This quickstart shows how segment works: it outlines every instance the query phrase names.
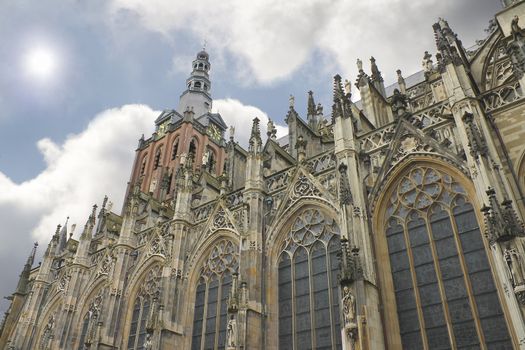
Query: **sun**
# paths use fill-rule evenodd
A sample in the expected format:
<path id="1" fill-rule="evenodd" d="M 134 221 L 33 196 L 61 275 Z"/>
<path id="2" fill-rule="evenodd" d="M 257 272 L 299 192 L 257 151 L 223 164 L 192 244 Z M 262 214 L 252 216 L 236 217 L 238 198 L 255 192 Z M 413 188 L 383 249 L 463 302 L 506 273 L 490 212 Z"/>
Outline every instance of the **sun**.
<path id="1" fill-rule="evenodd" d="M 37 47 L 30 50 L 27 54 L 25 58 L 25 68 L 28 74 L 32 77 L 40 79 L 47 79 L 51 78 L 56 71 L 57 67 L 57 59 L 56 55 L 50 48 L 44 47 Z"/>

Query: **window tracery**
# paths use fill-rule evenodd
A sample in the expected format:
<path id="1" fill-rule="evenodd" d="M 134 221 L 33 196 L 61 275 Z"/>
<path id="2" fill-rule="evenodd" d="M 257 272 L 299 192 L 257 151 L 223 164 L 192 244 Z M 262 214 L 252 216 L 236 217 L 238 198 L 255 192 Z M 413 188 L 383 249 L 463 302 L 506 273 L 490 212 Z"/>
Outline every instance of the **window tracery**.
<path id="1" fill-rule="evenodd" d="M 308 208 L 302 211 L 297 217 L 292 224 L 278 263 L 279 317 L 279 349 L 304 348 L 331 349 L 341 347 L 341 343 L 338 276 L 339 270 L 339 262 L 338 255 L 341 249 L 339 228 L 334 219 L 326 217 L 319 209 Z"/>
<path id="2" fill-rule="evenodd" d="M 156 316 L 156 303 L 160 295 L 162 266 L 158 265 L 154 265 L 148 272 L 142 283 L 134 303 L 133 311 L 129 334 L 127 349 L 132 350 L 144 349 L 146 340 L 150 338 L 153 331 L 152 325 Z"/>
<path id="3" fill-rule="evenodd" d="M 489 347 L 512 347 L 490 268 L 483 241 L 473 207 L 468 200 L 465 188 L 450 175 L 430 167 L 420 166 L 413 168 L 400 179 L 390 197 L 385 216 L 388 220 L 385 229 L 403 348 L 430 348 L 457 348 L 478 347 L 483 344 Z"/>
<path id="4" fill-rule="evenodd" d="M 201 269 L 200 277 L 196 290 L 194 316 L 192 338 L 192 349 L 201 349 L 203 345 L 205 349 L 225 349 L 226 341 L 226 327 L 228 323 L 227 314 L 227 302 L 232 283 L 232 274 L 237 272 L 238 268 L 238 247 L 230 240 L 223 239 L 217 243 L 209 254 Z"/>

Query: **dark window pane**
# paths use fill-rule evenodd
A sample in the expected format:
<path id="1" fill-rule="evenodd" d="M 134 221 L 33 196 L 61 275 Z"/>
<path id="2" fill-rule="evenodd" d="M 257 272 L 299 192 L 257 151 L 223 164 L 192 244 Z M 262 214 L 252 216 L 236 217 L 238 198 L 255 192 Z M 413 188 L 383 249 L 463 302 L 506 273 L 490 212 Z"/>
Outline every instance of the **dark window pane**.
<path id="1" fill-rule="evenodd" d="M 414 247 L 428 244 L 429 241 L 426 227 L 425 222 L 422 218 L 417 218 L 416 220 L 410 221 L 408 225 L 410 242 L 411 246 Z"/>
<path id="2" fill-rule="evenodd" d="M 216 326 L 217 316 L 217 304 L 219 281 L 218 279 L 214 279 L 209 285 L 208 290 L 207 310 L 206 319 L 205 325 L 206 325 L 204 341 L 204 349 L 213 349 L 215 345 Z"/>
<path id="3" fill-rule="evenodd" d="M 406 249 L 405 244 L 405 239 L 403 233 L 398 233 L 388 236 L 387 235 L 387 239 L 389 252 L 393 253 L 395 252 L 402 251 Z"/>
<path id="4" fill-rule="evenodd" d="M 417 283 L 419 287 L 420 286 L 425 285 L 431 283 L 435 283 L 437 280 L 434 264 L 433 262 L 418 266 L 415 268 L 416 272 Z"/>
<path id="5" fill-rule="evenodd" d="M 195 307 L 193 328 L 192 345 L 192 350 L 196 349 L 200 349 L 202 334 L 202 326 L 203 322 L 202 321 L 204 312 L 205 298 L 206 285 L 204 281 L 200 281 L 202 282 L 197 286 L 196 290 Z"/>
<path id="6" fill-rule="evenodd" d="M 410 270 L 402 270 L 404 271 L 400 271 L 393 273 L 393 276 L 394 288 L 397 292 L 399 290 L 403 290 L 413 288 L 412 281 L 411 273 Z"/>
<path id="7" fill-rule="evenodd" d="M 396 293 L 396 300 L 397 308 L 398 312 L 415 308 L 416 306 L 414 293 L 413 289 L 408 289 Z"/>
<path id="8" fill-rule="evenodd" d="M 402 344 L 404 350 L 418 350 L 423 349 L 422 341 L 421 336 L 421 334 L 418 330 L 417 332 L 413 332 L 401 335 Z"/>
<path id="9" fill-rule="evenodd" d="M 505 318 L 501 315 L 484 319 L 481 319 L 481 323 L 482 329 L 484 333 L 486 342 L 489 343 L 495 343 L 498 341 L 510 339 L 506 325 Z"/>
<path id="10" fill-rule="evenodd" d="M 479 346 L 479 340 L 476 331 L 475 325 L 473 321 L 466 321 L 468 322 L 458 323 L 457 322 L 453 324 L 453 330 L 456 342 L 456 345 L 460 348 L 469 347 L 477 345 Z"/>
<path id="11" fill-rule="evenodd" d="M 419 288 L 419 292 L 421 301 L 422 306 L 429 305 L 439 303 L 441 303 L 441 297 L 439 291 L 439 289 L 437 283 L 433 283 L 435 284 L 426 285 Z"/>
<path id="12" fill-rule="evenodd" d="M 306 250 L 303 248 L 299 248 L 294 258 L 295 288 L 295 304 L 296 308 L 295 312 L 296 336 L 298 348 L 311 348 L 311 330 L 310 307 L 309 269 L 308 266 L 308 256 Z"/>
<path id="13" fill-rule="evenodd" d="M 232 278 L 230 274 L 226 274 L 222 279 L 221 295 L 220 308 L 219 328 L 218 341 L 218 349 L 220 350 L 225 348 L 226 340 L 226 327 L 228 322 L 227 315 L 227 304 L 228 296 L 230 291 Z"/>
<path id="14" fill-rule="evenodd" d="M 431 305 L 423 307 L 423 312 L 425 323 L 425 328 L 431 328 L 444 325 L 446 324 L 443 311 L 443 307 L 441 303 L 437 304 Z"/>
<path id="15" fill-rule="evenodd" d="M 467 297 L 467 293 L 463 278 L 464 277 L 460 277 L 448 280 L 447 280 L 442 283 L 444 283 L 445 293 L 448 301 L 456 300 L 457 299 L 462 298 L 466 298 Z"/>
<path id="16" fill-rule="evenodd" d="M 431 349 L 451 349 L 447 327 L 445 326 L 434 328 L 426 329 L 427 338 Z"/>
<path id="17" fill-rule="evenodd" d="M 456 277 L 463 276 L 463 274 L 460 263 L 459 258 L 456 256 L 448 258 L 439 261 L 441 273 L 444 280 L 447 280 Z"/>
<path id="18" fill-rule="evenodd" d="M 291 272 L 291 262 L 287 254 L 283 252 L 279 266 L 279 343 L 279 348 L 292 348 L 292 295 Z"/>
<path id="19" fill-rule="evenodd" d="M 501 315 L 502 313 L 498 297 L 496 291 L 490 293 L 482 295 L 478 295 L 476 298 L 476 302 L 478 310 L 478 314 L 480 318 L 483 318 L 491 316 Z"/>
<path id="20" fill-rule="evenodd" d="M 473 318 L 471 309 L 467 298 L 463 298 L 449 302 L 449 310 L 452 322 L 462 322 L 470 320 Z"/>
<path id="21" fill-rule="evenodd" d="M 401 252 L 390 254 L 390 260 L 391 264 L 392 272 L 400 271 L 401 270 L 405 270 L 409 268 L 409 264 L 408 257 L 406 251 L 401 251 Z"/>
<path id="22" fill-rule="evenodd" d="M 412 248 L 412 252 L 414 259 L 414 264 L 415 266 L 419 266 L 424 264 L 431 263 L 433 260 L 432 254 L 430 248 L 427 243 L 427 245 L 420 246 L 418 247 Z"/>
<path id="23" fill-rule="evenodd" d="M 484 294 L 484 293 L 494 291 L 495 287 L 493 283 L 491 272 L 488 270 L 484 270 L 486 271 L 479 272 L 472 274 L 470 274 L 470 278 L 473 290 L 475 295 Z"/>
<path id="24" fill-rule="evenodd" d="M 449 238 L 442 239 L 435 242 L 437 253 L 439 259 L 445 259 L 449 257 L 457 256 L 457 251 L 455 241 L 453 237 L 447 237 Z"/>
<path id="25" fill-rule="evenodd" d="M 463 232 L 460 233 L 460 239 L 464 253 L 471 251 L 485 249 L 480 233 L 478 228 L 472 230 Z"/>
<path id="26" fill-rule="evenodd" d="M 471 274 L 480 271 L 485 270 L 489 268 L 489 264 L 484 250 L 476 250 L 478 251 L 473 251 L 464 254 L 465 258 L 466 265 L 469 273 Z"/>
<path id="27" fill-rule="evenodd" d="M 417 310 L 414 309 L 412 310 L 405 311 L 397 314 L 399 315 L 400 329 L 402 334 L 405 333 L 417 330 L 419 330 L 419 319 L 417 314 Z"/>

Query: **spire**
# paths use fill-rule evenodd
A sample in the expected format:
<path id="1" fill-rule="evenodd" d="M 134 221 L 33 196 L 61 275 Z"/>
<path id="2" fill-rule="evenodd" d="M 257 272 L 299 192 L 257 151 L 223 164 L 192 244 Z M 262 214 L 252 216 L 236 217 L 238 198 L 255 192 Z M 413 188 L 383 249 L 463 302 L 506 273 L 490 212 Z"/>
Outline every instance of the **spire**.
<path id="1" fill-rule="evenodd" d="M 38 246 L 38 242 L 35 242 L 32 250 L 23 269 L 23 270 L 20 275 L 19 281 L 16 289 L 15 294 L 25 294 L 27 291 L 27 286 L 29 279 L 30 272 L 33 264 L 36 253 L 36 250 Z"/>
<path id="2" fill-rule="evenodd" d="M 397 80 L 399 87 L 401 93 L 404 94 L 406 93 L 406 84 L 404 79 L 402 75 L 402 72 L 399 68 L 396 72 L 397 74 L 398 80 Z"/>
<path id="3" fill-rule="evenodd" d="M 249 151 L 253 153 L 257 153 L 261 151 L 262 144 L 260 130 L 259 124 L 259 120 L 256 116 L 253 120 L 251 135 L 249 141 Z"/>
<path id="4" fill-rule="evenodd" d="M 308 116 L 312 115 L 312 116 L 316 114 L 316 106 L 313 95 L 313 91 L 309 90 L 311 91 L 308 91 L 308 105 L 307 110 Z"/>
<path id="5" fill-rule="evenodd" d="M 199 117 L 211 111 L 212 101 L 210 93 L 211 89 L 211 82 L 209 78 L 209 73 L 211 66 L 209 59 L 209 55 L 204 48 L 198 52 L 192 63 L 192 71 L 186 82 L 187 88 L 180 97 L 179 106 L 177 110 L 181 114 L 190 109 L 194 112 L 196 117 Z"/>
<path id="6" fill-rule="evenodd" d="M 371 77 L 373 82 L 383 82 L 383 79 L 381 73 L 377 67 L 375 58 L 373 56 L 370 58 L 371 66 L 371 70 L 372 74 Z"/>
<path id="7" fill-rule="evenodd" d="M 62 253 L 64 250 L 66 246 L 67 242 L 67 226 L 69 218 L 68 216 L 64 225 L 61 229 L 58 235 L 60 237 L 59 238 L 56 255 L 57 254 L 58 255 Z"/>

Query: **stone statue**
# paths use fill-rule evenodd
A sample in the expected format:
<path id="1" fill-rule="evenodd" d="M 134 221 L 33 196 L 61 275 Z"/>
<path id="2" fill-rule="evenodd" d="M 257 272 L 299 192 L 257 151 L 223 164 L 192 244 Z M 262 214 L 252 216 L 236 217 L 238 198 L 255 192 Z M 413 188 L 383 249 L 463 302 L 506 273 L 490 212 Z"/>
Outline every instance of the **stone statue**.
<path id="1" fill-rule="evenodd" d="M 352 293 L 349 287 L 345 286 L 343 289 L 343 296 L 342 300 L 343 306 L 343 312 L 344 322 L 345 326 L 355 326 L 355 298 Z"/>
<path id="2" fill-rule="evenodd" d="M 433 66 L 432 55 L 427 51 L 425 51 L 422 63 L 422 66 L 425 72 L 431 72 L 433 68 Z"/>
<path id="3" fill-rule="evenodd" d="M 269 138 L 274 139 L 276 138 L 276 135 L 277 131 L 275 125 L 271 119 L 269 119 L 267 125 L 267 134 Z"/>
<path id="4" fill-rule="evenodd" d="M 351 84 L 348 79 L 345 79 L 344 89 L 346 94 L 351 94 Z"/>
<path id="5" fill-rule="evenodd" d="M 292 110 L 294 107 L 295 102 L 295 98 L 294 96 L 290 94 L 289 99 L 289 106 Z"/>
<path id="6" fill-rule="evenodd" d="M 204 152 L 202 158 L 202 165 L 207 165 L 209 160 L 210 155 L 210 151 L 208 150 Z"/>
<path id="7" fill-rule="evenodd" d="M 513 40 L 517 41 L 518 40 L 523 38 L 523 35 L 521 31 L 522 30 L 518 24 L 519 18 L 516 14 L 512 19 L 511 24 L 511 33 L 513 37 Z"/>
<path id="8" fill-rule="evenodd" d="M 152 350 L 153 348 L 153 346 L 151 338 L 151 334 L 149 333 L 147 333 L 143 348 L 145 350 Z"/>
<path id="9" fill-rule="evenodd" d="M 234 137 L 235 132 L 235 128 L 234 126 L 230 126 L 229 131 L 230 140 L 231 139 L 235 138 Z"/>
<path id="10" fill-rule="evenodd" d="M 358 57 L 356 64 L 357 62 L 357 67 L 359 72 L 363 71 L 363 64 L 362 59 L 361 61 Z"/>
<path id="11" fill-rule="evenodd" d="M 228 322 L 227 327 L 227 344 L 228 348 L 235 348 L 236 346 L 237 331 L 236 326 L 236 322 L 233 315 Z"/>
<path id="12" fill-rule="evenodd" d="M 322 107 L 321 103 L 318 103 L 316 110 L 317 117 L 318 116 L 323 116 L 323 105 Z"/>
<path id="13" fill-rule="evenodd" d="M 400 92 L 399 89 L 394 89 L 393 95 L 391 99 L 391 107 L 393 112 L 396 117 L 404 117 L 407 112 L 407 108 L 408 104 L 407 97 Z"/>
<path id="14" fill-rule="evenodd" d="M 186 153 L 182 153 L 180 156 L 180 164 L 183 165 L 186 163 L 187 155 Z"/>
<path id="15" fill-rule="evenodd" d="M 514 287 L 520 286 L 525 284 L 525 279 L 521 257 L 515 248 L 506 248 L 504 252 L 504 258 L 511 276 L 511 280 Z"/>

